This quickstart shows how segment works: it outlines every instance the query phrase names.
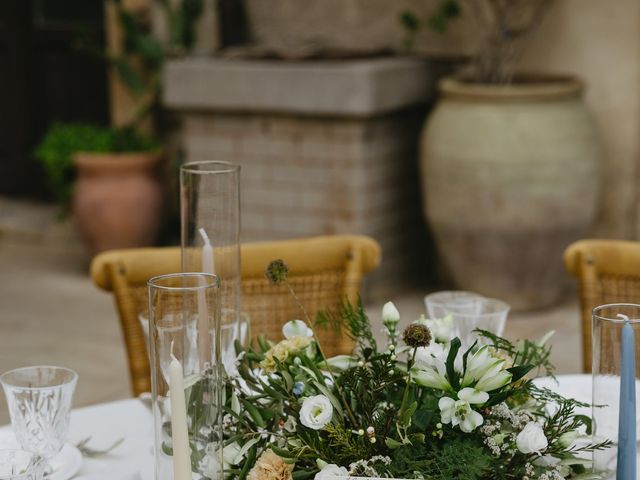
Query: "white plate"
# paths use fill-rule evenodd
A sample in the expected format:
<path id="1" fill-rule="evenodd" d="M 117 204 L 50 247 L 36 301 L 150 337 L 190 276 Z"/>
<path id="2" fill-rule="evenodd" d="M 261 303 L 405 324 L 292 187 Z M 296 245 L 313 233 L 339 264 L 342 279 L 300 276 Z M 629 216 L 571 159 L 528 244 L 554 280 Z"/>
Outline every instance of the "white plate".
<path id="1" fill-rule="evenodd" d="M 68 443 L 66 443 L 58 455 L 51 460 L 50 463 L 53 473 L 47 477 L 47 480 L 69 480 L 78 473 L 82 464 L 82 454 L 76 447 Z"/>

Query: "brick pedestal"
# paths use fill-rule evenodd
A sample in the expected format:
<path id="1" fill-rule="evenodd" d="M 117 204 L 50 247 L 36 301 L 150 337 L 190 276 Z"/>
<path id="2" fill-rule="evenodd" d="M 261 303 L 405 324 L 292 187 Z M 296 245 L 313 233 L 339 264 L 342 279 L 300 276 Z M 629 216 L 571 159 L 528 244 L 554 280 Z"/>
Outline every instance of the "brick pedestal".
<path id="1" fill-rule="evenodd" d="M 428 99 L 430 82 L 423 64 L 416 60 L 390 60 L 332 63 L 320 69 L 324 78 L 318 83 L 318 76 L 309 74 L 309 68 L 319 69 L 315 64 L 280 64 L 248 62 L 196 61 L 181 62 L 171 65 L 167 71 L 165 103 L 179 113 L 183 119 L 182 139 L 188 160 L 224 160 L 242 165 L 242 241 L 267 240 L 336 233 L 356 233 L 369 235 L 379 240 L 383 250 L 383 263 L 368 283 L 368 293 L 377 296 L 392 294 L 421 265 L 426 242 L 421 212 L 417 160 L 418 136 L 425 116 L 424 103 Z M 239 83 L 245 82 L 244 95 L 234 92 Z M 208 85 L 209 93 L 200 86 L 191 86 L 195 83 Z M 277 104 L 272 98 L 285 98 Z"/>

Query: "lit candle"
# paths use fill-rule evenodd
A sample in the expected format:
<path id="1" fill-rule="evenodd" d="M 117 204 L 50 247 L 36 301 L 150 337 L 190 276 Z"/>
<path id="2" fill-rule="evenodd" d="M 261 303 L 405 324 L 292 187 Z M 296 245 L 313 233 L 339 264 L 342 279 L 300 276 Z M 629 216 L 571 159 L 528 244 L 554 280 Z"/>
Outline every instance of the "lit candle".
<path id="1" fill-rule="evenodd" d="M 636 480 L 637 463 L 636 422 L 635 366 L 635 345 L 634 332 L 627 316 L 619 313 L 618 317 L 623 318 L 625 322 L 622 328 L 621 349 L 621 363 L 620 386 L 618 440 L 616 480 Z"/>
<path id="2" fill-rule="evenodd" d="M 201 263 L 202 273 L 215 274 L 215 265 L 212 245 L 208 236 L 204 228 L 200 228 L 199 231 L 204 243 L 202 248 Z"/>
<path id="3" fill-rule="evenodd" d="M 171 360 L 169 368 L 171 410 L 171 422 L 173 457 L 173 469 L 174 473 L 173 480 L 191 480 L 191 458 L 187 422 L 186 402 L 185 402 L 183 378 L 183 369 L 181 364 L 173 353 L 173 341 L 171 347 Z"/>

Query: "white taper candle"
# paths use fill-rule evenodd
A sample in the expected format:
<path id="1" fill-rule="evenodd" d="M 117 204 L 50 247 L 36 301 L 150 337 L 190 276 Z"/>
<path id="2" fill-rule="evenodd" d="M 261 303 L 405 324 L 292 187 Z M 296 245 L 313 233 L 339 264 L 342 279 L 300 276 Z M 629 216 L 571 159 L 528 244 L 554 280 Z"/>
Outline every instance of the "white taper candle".
<path id="1" fill-rule="evenodd" d="M 173 353 L 173 341 L 171 347 L 171 361 L 169 367 L 170 393 L 171 405 L 171 423 L 172 439 L 174 480 L 191 480 L 191 456 L 189 442 L 186 406 L 184 391 L 183 373 L 183 369 L 181 364 Z"/>

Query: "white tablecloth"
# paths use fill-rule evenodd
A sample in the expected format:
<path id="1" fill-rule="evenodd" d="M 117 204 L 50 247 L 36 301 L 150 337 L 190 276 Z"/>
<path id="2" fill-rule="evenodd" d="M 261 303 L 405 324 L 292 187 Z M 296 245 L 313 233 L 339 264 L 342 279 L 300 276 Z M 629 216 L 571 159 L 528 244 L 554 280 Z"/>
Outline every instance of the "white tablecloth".
<path id="1" fill-rule="evenodd" d="M 107 447 L 120 438 L 124 437 L 125 441 L 109 454 L 95 458 L 84 458 L 80 471 L 74 479 L 81 480 L 153 480 L 153 427 L 151 410 L 138 399 L 129 399 L 72 410 L 69 439 L 73 445 L 90 436 L 89 447 L 98 449 Z M 10 426 L 0 427 L 0 446 L 5 448 L 17 445 Z"/>
<path id="2" fill-rule="evenodd" d="M 126 440 L 110 454 L 97 458 L 84 458 L 81 469 L 75 479 L 80 480 L 153 480 L 153 435 L 152 416 L 150 410 L 139 399 L 128 399 L 73 410 L 71 417 L 70 434 L 70 442 L 74 444 L 91 435 L 90 447 L 99 448 L 106 447 L 123 436 Z M 550 379 L 539 379 L 537 383 L 567 396 L 586 402 L 591 402 L 591 375 L 567 375 L 558 377 L 558 384 Z M 10 426 L 0 427 L 0 448 L 16 445 Z"/>

